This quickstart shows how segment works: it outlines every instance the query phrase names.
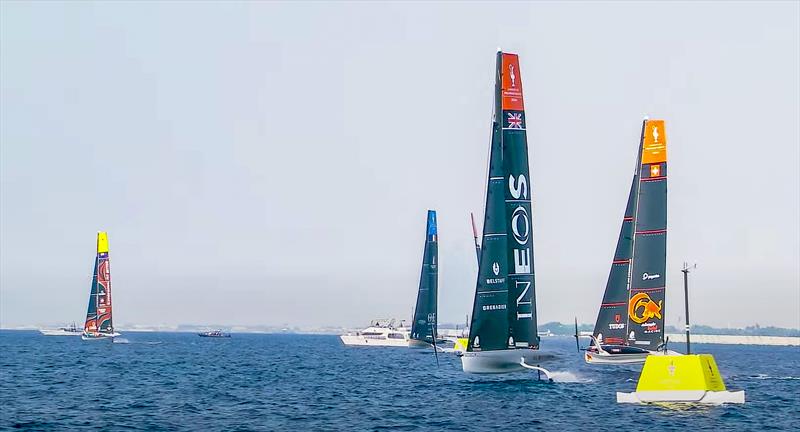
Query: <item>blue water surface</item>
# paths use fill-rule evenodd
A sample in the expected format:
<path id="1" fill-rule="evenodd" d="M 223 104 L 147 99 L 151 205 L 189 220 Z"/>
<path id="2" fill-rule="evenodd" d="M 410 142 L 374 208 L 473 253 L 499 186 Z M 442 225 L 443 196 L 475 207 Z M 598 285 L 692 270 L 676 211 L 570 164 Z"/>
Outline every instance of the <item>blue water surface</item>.
<path id="1" fill-rule="evenodd" d="M 560 362 L 548 366 L 556 372 L 556 383 L 538 381 L 535 373 L 523 372 L 498 376 L 465 375 L 461 370 L 459 359 L 453 355 L 439 355 L 439 368 L 432 353 L 401 348 L 344 347 L 336 336 L 279 334 L 235 334 L 230 339 L 209 339 L 186 333 L 124 333 L 127 344 L 104 341 L 82 341 L 77 337 L 48 337 L 30 331 L 0 331 L 0 429 L 19 430 L 312 430 L 612 430 L 796 430 L 800 425 L 800 347 L 696 345 L 694 351 L 714 354 L 730 390 L 745 389 L 747 404 L 716 407 L 674 407 L 623 405 L 615 403 L 615 391 L 634 391 L 640 367 L 587 366 L 575 349 L 574 339 L 566 337 L 543 337 L 542 347 L 562 353 Z"/>

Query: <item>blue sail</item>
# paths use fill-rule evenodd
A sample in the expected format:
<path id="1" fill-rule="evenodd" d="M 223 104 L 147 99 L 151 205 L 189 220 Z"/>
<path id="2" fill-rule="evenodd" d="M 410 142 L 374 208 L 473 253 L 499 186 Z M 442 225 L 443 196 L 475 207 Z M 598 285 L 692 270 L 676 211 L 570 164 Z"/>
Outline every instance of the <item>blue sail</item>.
<path id="1" fill-rule="evenodd" d="M 436 210 L 428 210 L 426 232 L 421 272 L 417 298 L 411 330 L 411 339 L 432 343 L 436 337 L 437 325 L 438 281 L 438 240 L 436 216 Z"/>

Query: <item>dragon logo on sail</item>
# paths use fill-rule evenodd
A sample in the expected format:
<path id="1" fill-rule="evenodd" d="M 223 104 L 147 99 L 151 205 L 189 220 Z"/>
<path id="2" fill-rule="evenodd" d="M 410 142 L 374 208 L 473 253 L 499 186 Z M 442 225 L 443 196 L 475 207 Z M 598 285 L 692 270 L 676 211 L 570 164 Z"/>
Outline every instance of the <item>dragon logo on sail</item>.
<path id="1" fill-rule="evenodd" d="M 647 293 L 638 293 L 631 297 L 629 304 L 629 316 L 632 321 L 638 324 L 643 323 L 654 317 L 660 319 L 662 318 L 661 311 L 663 302 L 661 300 L 657 303 L 653 301 Z"/>

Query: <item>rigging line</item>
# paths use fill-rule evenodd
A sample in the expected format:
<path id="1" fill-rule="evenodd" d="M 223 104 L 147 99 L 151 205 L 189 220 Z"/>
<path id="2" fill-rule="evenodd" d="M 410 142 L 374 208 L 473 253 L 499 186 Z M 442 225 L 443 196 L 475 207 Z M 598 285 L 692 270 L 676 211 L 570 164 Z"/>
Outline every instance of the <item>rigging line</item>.
<path id="1" fill-rule="evenodd" d="M 636 189 L 634 196 L 636 203 L 633 215 L 633 231 L 635 234 L 638 223 L 638 216 L 640 200 L 639 199 L 640 188 L 641 166 L 642 155 L 647 123 L 647 119 L 644 119 L 642 125 L 637 153 L 636 168 L 634 175 L 634 185 Z M 626 286 L 628 294 L 628 303 L 630 303 L 632 292 L 631 293 L 635 253 L 636 235 L 632 235 L 630 266 L 629 264 Z M 625 329 L 625 334 L 629 336 L 629 330 L 631 326 L 630 314 L 628 314 Z"/>

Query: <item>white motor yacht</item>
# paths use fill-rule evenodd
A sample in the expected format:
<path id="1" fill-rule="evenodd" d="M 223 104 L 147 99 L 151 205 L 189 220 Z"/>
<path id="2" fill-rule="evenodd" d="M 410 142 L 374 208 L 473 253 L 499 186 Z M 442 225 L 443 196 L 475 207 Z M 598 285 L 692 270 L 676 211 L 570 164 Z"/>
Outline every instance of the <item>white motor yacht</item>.
<path id="1" fill-rule="evenodd" d="M 371 322 L 369 327 L 357 332 L 348 333 L 339 337 L 345 345 L 352 346 L 384 346 L 405 347 L 409 347 L 410 329 L 405 326 L 405 321 L 400 321 L 398 326 L 395 319 L 379 319 Z"/>

